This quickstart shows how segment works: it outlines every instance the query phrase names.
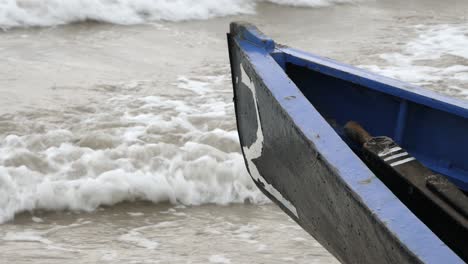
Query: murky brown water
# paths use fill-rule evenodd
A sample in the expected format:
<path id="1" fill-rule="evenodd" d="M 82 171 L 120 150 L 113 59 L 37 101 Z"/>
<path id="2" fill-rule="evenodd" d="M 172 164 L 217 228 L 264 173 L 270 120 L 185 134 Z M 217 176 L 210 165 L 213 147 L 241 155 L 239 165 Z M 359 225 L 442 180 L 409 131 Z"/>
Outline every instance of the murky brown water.
<path id="1" fill-rule="evenodd" d="M 0 205 L 0 219 L 6 222 L 0 226 L 0 251 L 4 263 L 89 263 L 102 262 L 117 263 L 335 263 L 335 259 L 276 207 L 268 202 L 253 185 L 245 170 L 236 135 L 225 35 L 231 20 L 250 20 L 279 42 L 415 83 L 457 97 L 466 98 L 468 74 L 468 25 L 465 12 L 468 7 L 467 1 L 373 1 L 320 8 L 297 8 L 260 3 L 256 15 L 232 16 L 201 21 L 169 22 L 129 26 L 93 23 L 86 23 L 55 27 L 11 30 L 0 33 Z M 128 202 L 143 200 L 154 202 Z"/>

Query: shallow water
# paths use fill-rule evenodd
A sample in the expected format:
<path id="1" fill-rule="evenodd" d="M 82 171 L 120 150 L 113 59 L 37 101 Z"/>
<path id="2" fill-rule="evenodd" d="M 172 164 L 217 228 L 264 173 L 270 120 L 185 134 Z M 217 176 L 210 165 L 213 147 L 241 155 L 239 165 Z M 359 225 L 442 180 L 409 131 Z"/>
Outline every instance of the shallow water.
<path id="1" fill-rule="evenodd" d="M 4 224 L 0 234 L 3 238 L 2 247 L 3 256 L 11 260 L 18 260 L 19 247 L 24 252 L 18 263 L 42 263 L 59 262 L 72 263 L 79 259 L 89 263 L 101 262 L 114 264 L 116 260 L 125 263 L 244 263 L 252 261 L 256 263 L 319 263 L 330 261 L 329 253 L 313 240 L 299 227 L 273 205 L 239 205 L 223 206 L 207 205 L 196 207 L 173 206 L 168 204 L 126 203 L 108 208 L 102 208 L 89 214 L 67 212 L 49 213 L 37 212 L 33 219 L 30 214 L 19 215 L 14 222 Z M 286 233 L 289 239 L 283 239 Z"/>
<path id="2" fill-rule="evenodd" d="M 90 22 L 54 27 L 10 29 L 0 33 L 0 150 L 0 221 L 0 249 L 6 262 L 70 263 L 75 262 L 186 263 L 333 263 L 337 261 L 258 191 L 246 172 L 239 149 L 232 102 L 232 94 L 225 36 L 230 20 L 250 20 L 279 42 L 408 81 L 462 99 L 467 98 L 468 60 L 468 27 L 463 10 L 467 10 L 468 3 L 460 1 L 421 1 L 360 1 L 349 4 L 332 4 L 341 1 L 305 1 L 308 6 L 326 3 L 327 7 L 291 7 L 265 3 L 247 6 L 241 1 L 231 1 L 222 9 L 210 9 L 214 3 L 204 1 L 212 15 L 195 10 L 193 14 L 173 13 L 174 16 L 207 19 L 173 22 L 159 20 L 154 7 L 147 7 L 153 18 L 129 23 L 111 21 L 110 14 L 96 19 L 131 26 Z M 76 20 L 65 17 L 58 22 L 50 20 L 44 25 L 61 24 Z M 0 24 L 5 23 L 0 10 Z M 298 3 L 302 1 L 270 1 Z M 237 12 L 231 5 L 244 10 Z"/>

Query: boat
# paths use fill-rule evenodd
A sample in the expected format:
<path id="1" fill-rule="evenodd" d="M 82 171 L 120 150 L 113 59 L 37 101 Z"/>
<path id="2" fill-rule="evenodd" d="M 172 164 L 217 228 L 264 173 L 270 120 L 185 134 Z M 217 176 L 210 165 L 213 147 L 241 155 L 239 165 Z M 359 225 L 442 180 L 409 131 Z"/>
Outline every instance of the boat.
<path id="1" fill-rule="evenodd" d="M 463 263 L 468 261 L 468 199 L 468 102 L 442 95 L 426 89 L 276 43 L 251 24 L 243 22 L 233 22 L 227 35 L 237 124 L 241 148 L 247 169 L 258 188 L 342 263 Z"/>

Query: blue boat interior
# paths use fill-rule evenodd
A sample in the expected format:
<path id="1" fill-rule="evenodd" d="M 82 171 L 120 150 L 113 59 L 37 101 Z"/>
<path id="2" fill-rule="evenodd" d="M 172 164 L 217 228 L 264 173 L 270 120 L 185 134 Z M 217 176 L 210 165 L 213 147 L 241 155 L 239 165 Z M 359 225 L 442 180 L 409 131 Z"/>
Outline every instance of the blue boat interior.
<path id="1" fill-rule="evenodd" d="M 388 136 L 404 148 L 426 166 L 432 170 L 445 176 L 463 190 L 468 191 L 468 126 L 467 109 L 452 107 L 449 103 L 422 95 L 417 88 L 412 86 L 402 87 L 403 83 L 396 82 L 397 87 L 391 82 L 384 82 L 360 77 L 332 67 L 320 62 L 321 58 L 317 61 L 304 59 L 284 52 L 275 52 L 271 55 L 305 96 L 350 147 L 354 150 L 358 149 L 346 136 L 343 129 L 347 121 L 355 121 L 359 123 L 373 136 Z M 358 71 L 365 72 L 354 68 Z"/>

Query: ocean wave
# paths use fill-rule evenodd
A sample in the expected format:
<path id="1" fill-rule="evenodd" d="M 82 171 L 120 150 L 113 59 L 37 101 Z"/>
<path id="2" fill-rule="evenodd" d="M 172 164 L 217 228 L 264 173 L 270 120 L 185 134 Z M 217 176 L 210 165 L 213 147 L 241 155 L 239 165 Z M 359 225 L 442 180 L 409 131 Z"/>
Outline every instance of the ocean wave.
<path id="1" fill-rule="evenodd" d="M 425 25 L 418 25 L 413 28 L 417 35 L 417 37 L 406 42 L 400 51 L 376 55 L 388 65 L 365 65 L 364 67 L 372 71 L 391 77 L 429 88 L 448 95 L 466 99 L 468 98 L 468 87 L 467 83 L 468 77 L 468 24 L 444 24 L 427 26 Z"/>
<path id="2" fill-rule="evenodd" d="M 52 26 L 84 21 L 97 21 L 109 23 L 127 25 L 158 21 L 172 21 L 199 20 L 231 15 L 246 14 L 255 14 L 256 2 L 268 2 L 283 5 L 315 7 L 350 2 L 354 0 L 259 0 L 255 1 L 243 0 L 169 0 L 65 0 L 0 0 L 0 27 L 4 29 L 19 27 Z"/>
<path id="3" fill-rule="evenodd" d="M 268 203 L 267 199 L 258 189 L 248 174 L 243 160 L 235 127 L 234 110 L 228 75 L 214 76 L 180 77 L 170 90 L 177 91 L 175 96 L 165 90 L 150 96 L 138 96 L 129 92 L 155 86 L 151 81 L 134 82 L 115 86 L 116 93 L 110 95 L 110 99 L 83 106 L 73 106 L 63 109 L 39 109 L 33 113 L 14 115 L 0 116 L 0 123 L 14 124 L 0 138 L 0 223 L 13 218 L 16 213 L 35 209 L 58 210 L 78 210 L 91 211 L 102 205 L 111 205 L 124 201 L 144 200 L 156 203 L 161 202 L 189 205 L 243 203 Z"/>

